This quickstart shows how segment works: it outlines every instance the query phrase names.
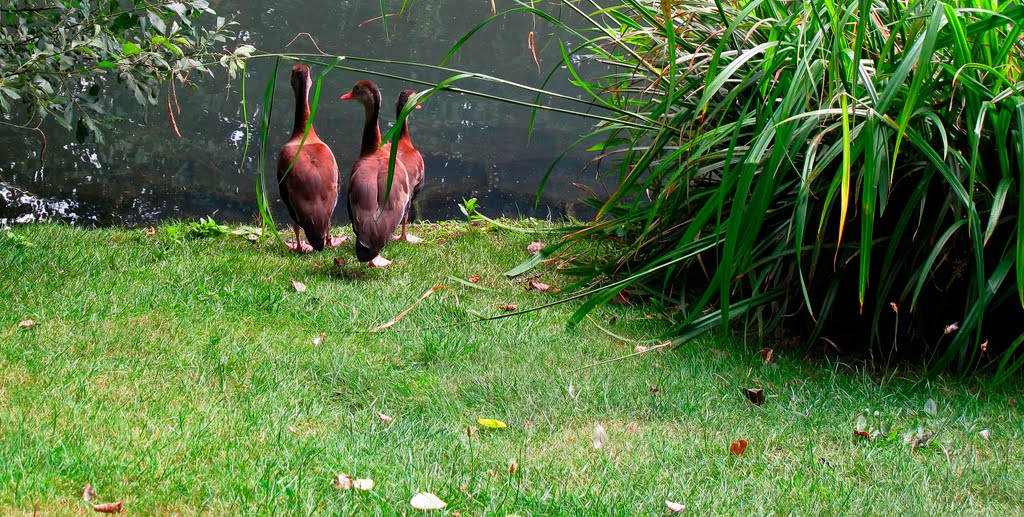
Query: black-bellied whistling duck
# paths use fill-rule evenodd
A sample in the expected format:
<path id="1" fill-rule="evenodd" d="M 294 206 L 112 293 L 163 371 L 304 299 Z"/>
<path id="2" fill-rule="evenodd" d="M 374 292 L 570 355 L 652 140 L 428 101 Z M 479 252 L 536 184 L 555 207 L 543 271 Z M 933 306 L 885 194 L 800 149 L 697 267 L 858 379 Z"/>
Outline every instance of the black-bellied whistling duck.
<path id="1" fill-rule="evenodd" d="M 392 234 L 405 216 L 412 190 L 407 170 L 401 161 L 396 159 L 390 193 L 386 196 L 390 149 L 390 144 L 381 146 L 381 135 L 378 120 L 381 103 L 381 92 L 373 81 L 363 80 L 355 84 L 350 92 L 342 96 L 343 100 L 353 99 L 362 103 L 365 109 L 365 120 L 360 155 L 353 165 L 349 184 L 348 207 L 356 239 L 355 247 L 358 261 L 369 262 L 372 267 L 385 267 L 391 262 L 380 256 L 379 252 L 390 240 Z"/>
<path id="2" fill-rule="evenodd" d="M 412 142 L 408 126 L 408 116 L 402 122 L 398 144 L 397 157 L 406 167 L 412 191 L 406 211 L 401 223 L 401 235 L 393 238 L 404 240 L 411 243 L 423 242 L 421 238 L 407 234 L 406 228 L 413 201 L 422 188 L 425 176 L 425 165 L 421 154 L 415 147 Z M 411 97 L 416 93 L 412 90 L 406 89 L 400 93 L 396 103 L 396 120 L 400 117 L 403 110 Z M 414 109 L 420 109 L 420 105 L 416 105 Z"/>
<path id="3" fill-rule="evenodd" d="M 335 247 L 346 239 L 330 237 L 330 222 L 337 201 L 338 189 L 338 167 L 332 151 L 317 135 L 311 126 L 304 142 L 301 142 L 310 116 L 308 93 L 312 83 L 309 67 L 298 64 L 292 67 L 291 85 L 295 95 L 296 107 L 293 131 L 290 139 L 280 151 L 277 175 L 281 196 L 294 223 L 295 243 L 287 243 L 289 249 L 300 251 L 322 250 L 325 245 Z M 299 228 L 304 229 L 308 245 L 302 245 Z"/>

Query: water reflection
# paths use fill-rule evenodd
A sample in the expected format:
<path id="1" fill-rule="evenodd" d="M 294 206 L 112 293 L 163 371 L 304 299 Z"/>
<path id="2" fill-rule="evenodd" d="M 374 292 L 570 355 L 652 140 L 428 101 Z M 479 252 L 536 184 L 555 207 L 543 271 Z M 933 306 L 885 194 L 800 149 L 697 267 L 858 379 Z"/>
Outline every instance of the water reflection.
<path id="1" fill-rule="evenodd" d="M 0 130 L 0 145 L 7 147 L 9 159 L 0 164 L 0 225 L 52 217 L 80 224 L 146 225 L 164 219 L 213 215 L 220 221 L 252 221 L 256 215 L 254 190 L 262 96 L 276 65 L 272 59 L 252 60 L 247 76 L 248 134 L 242 108 L 240 79 L 198 77 L 193 88 L 178 86 L 176 121 L 183 137 L 175 136 L 166 106 L 142 107 L 116 85 L 109 86 L 106 102 L 114 126 L 103 144 L 74 142 L 74 136 L 55 124 L 44 124 L 47 141 L 43 165 L 38 133 L 5 127 Z M 426 161 L 428 181 L 418 200 L 417 216 L 432 220 L 461 217 L 457 204 L 462 198 L 477 197 L 484 213 L 545 217 L 575 211 L 580 193 L 572 186 L 587 158 L 580 152 L 572 153 L 559 165 L 537 208 L 532 204 L 540 178 L 555 156 L 591 126 L 586 120 L 543 112 L 537 118 L 531 140 L 527 143 L 530 111 L 463 94 L 443 93 L 432 98 L 412 119 L 412 134 Z M 242 39 L 263 51 L 352 55 L 439 64 L 455 40 L 490 14 L 490 2 L 462 0 L 439 3 L 415 2 L 403 16 L 388 17 L 388 38 L 384 34 L 378 2 L 214 0 L 214 6 L 222 16 L 237 13 Z M 528 33 L 534 31 L 544 74 L 558 61 L 557 44 L 553 44 L 545 26 L 526 16 L 513 16 L 481 31 L 448 65 L 538 86 L 543 82 L 527 44 Z M 386 95 L 381 121 L 385 128 L 394 120 L 394 98 L 406 82 L 336 69 L 325 76 L 316 125 L 318 132 L 334 151 L 345 177 L 358 152 L 363 111 L 338 99 L 359 78 L 374 77 Z M 278 69 L 267 158 L 272 177 L 278 148 L 290 137 L 293 103 L 287 81 L 288 61 Z M 416 79 L 438 82 L 450 73 L 385 64 L 341 62 Z M 514 90 L 476 82 L 468 87 L 507 96 Z M 288 218 L 275 189 L 271 188 L 275 213 L 280 221 Z M 341 206 L 335 213 L 336 223 L 346 223 L 347 213 Z M 517 92 L 519 99 L 533 99 Z"/>

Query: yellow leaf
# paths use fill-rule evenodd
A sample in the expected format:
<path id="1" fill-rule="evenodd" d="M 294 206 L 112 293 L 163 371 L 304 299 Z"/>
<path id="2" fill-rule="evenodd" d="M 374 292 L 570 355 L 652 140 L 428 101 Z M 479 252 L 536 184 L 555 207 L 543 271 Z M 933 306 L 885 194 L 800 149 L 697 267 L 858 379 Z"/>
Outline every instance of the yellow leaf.
<path id="1" fill-rule="evenodd" d="M 482 426 L 493 429 L 500 429 L 508 427 L 504 422 L 496 419 L 482 418 L 478 418 L 477 423 Z"/>

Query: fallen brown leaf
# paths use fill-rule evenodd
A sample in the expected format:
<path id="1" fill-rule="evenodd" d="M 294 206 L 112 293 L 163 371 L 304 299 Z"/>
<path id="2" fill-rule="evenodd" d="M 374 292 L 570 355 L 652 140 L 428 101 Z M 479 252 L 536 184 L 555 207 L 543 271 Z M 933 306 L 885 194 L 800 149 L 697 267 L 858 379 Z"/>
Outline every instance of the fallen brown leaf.
<path id="1" fill-rule="evenodd" d="M 527 246 L 527 250 L 529 254 L 534 254 L 538 252 L 545 247 L 547 244 L 541 241 L 533 241 Z"/>
<path id="2" fill-rule="evenodd" d="M 33 320 L 29 319 L 28 319 L 20 322 L 19 321 L 18 327 L 22 329 L 29 329 L 39 324 Z"/>
<path id="3" fill-rule="evenodd" d="M 311 343 L 315 346 L 318 346 L 324 343 L 326 338 L 326 333 L 321 333 L 321 335 L 313 338 Z"/>
<path id="4" fill-rule="evenodd" d="M 774 353 L 773 349 L 768 347 L 764 347 L 759 353 L 763 360 L 764 364 L 768 364 L 772 362 Z"/>
<path id="5" fill-rule="evenodd" d="M 527 290 L 535 290 L 543 292 L 551 289 L 550 285 L 540 282 L 531 280 L 527 286 Z"/>
<path id="6" fill-rule="evenodd" d="M 84 501 L 88 502 L 92 500 L 95 496 L 95 492 L 93 487 L 87 482 L 82 489 L 82 497 Z"/>
<path id="7" fill-rule="evenodd" d="M 506 304 L 504 305 L 500 305 L 499 308 L 505 311 L 511 312 L 517 310 L 517 305 Z"/>
<path id="8" fill-rule="evenodd" d="M 518 471 L 519 467 L 516 461 L 512 460 L 509 467 L 509 474 L 510 476 L 514 476 Z"/>
<path id="9" fill-rule="evenodd" d="M 935 436 L 934 432 L 929 431 L 919 436 L 915 436 L 910 443 L 911 450 L 926 446 L 933 440 Z"/>
<path id="10" fill-rule="evenodd" d="M 349 490 L 353 488 L 353 478 L 345 473 L 340 473 L 336 475 L 333 481 L 333 485 L 340 490 Z"/>
<path id="11" fill-rule="evenodd" d="M 764 394 L 763 389 L 757 388 L 743 388 L 743 392 L 749 401 L 756 405 L 761 405 L 765 402 L 765 398 Z"/>
<path id="12" fill-rule="evenodd" d="M 393 421 L 393 418 L 381 412 L 377 412 L 377 416 L 384 422 L 389 423 Z"/>
<path id="13" fill-rule="evenodd" d="M 651 395 L 659 393 L 660 389 L 656 386 L 650 385 L 649 388 L 649 393 L 653 394 Z"/>
<path id="14" fill-rule="evenodd" d="M 481 279 L 482 278 L 478 275 L 471 275 L 468 279 L 469 282 L 474 283 L 478 283 Z"/>
<path id="15" fill-rule="evenodd" d="M 118 502 L 99 504 L 93 505 L 94 511 L 104 513 L 119 513 L 123 510 L 123 505 L 121 501 L 116 501 Z"/>
<path id="16" fill-rule="evenodd" d="M 732 442 L 730 446 L 730 450 L 731 454 L 736 455 L 742 455 L 747 448 L 748 444 L 747 440 L 741 439 L 737 442 Z"/>
<path id="17" fill-rule="evenodd" d="M 869 440 L 871 439 L 871 435 L 866 431 L 862 430 L 854 430 L 853 434 L 854 436 L 858 436 Z"/>
<path id="18" fill-rule="evenodd" d="M 151 226 L 147 229 L 146 234 L 146 236 L 153 236 L 156 234 L 156 230 L 155 227 Z"/>
<path id="19" fill-rule="evenodd" d="M 293 280 L 292 279 L 291 283 L 295 291 L 299 293 L 303 292 L 307 290 L 307 288 L 303 283 Z"/>
<path id="20" fill-rule="evenodd" d="M 347 263 L 344 258 L 338 257 L 336 258 L 335 258 L 333 262 L 336 267 L 341 268 L 341 267 L 345 267 Z"/>
<path id="21" fill-rule="evenodd" d="M 636 422 L 632 422 L 626 427 L 627 432 L 638 432 L 639 428 L 639 424 Z"/>
<path id="22" fill-rule="evenodd" d="M 631 296 L 624 290 L 617 292 L 610 301 L 617 304 L 624 305 L 630 305 Z"/>

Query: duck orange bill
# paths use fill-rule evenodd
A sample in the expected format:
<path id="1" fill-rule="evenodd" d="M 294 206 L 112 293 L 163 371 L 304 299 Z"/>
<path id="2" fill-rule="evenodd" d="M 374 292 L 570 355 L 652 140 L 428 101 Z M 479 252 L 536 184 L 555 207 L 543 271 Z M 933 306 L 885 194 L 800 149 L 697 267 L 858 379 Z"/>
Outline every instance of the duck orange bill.
<path id="1" fill-rule="evenodd" d="M 340 97 L 341 100 L 349 100 L 352 98 L 352 94 L 353 93 L 349 92 Z"/>

